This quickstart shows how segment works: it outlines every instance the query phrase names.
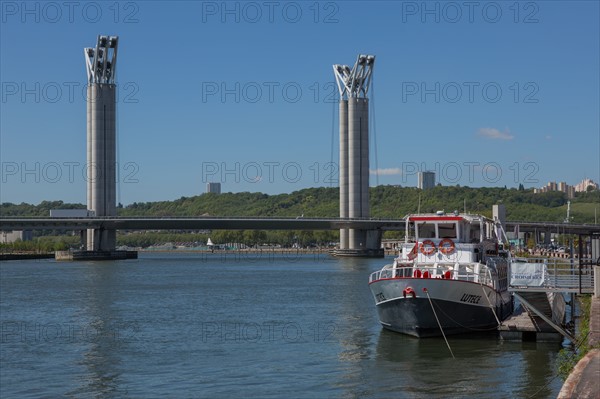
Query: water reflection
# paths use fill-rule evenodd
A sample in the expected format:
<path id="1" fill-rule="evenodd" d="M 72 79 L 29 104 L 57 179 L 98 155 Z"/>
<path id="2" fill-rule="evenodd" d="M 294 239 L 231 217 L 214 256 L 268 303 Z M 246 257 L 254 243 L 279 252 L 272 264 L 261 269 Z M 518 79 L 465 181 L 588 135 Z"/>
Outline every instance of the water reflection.
<path id="1" fill-rule="evenodd" d="M 65 395 L 76 397 L 90 395 L 97 397 L 114 397 L 121 396 L 127 392 L 120 391 L 121 379 L 121 361 L 120 352 L 123 348 L 127 338 L 131 336 L 132 326 L 120 319 L 118 309 L 115 304 L 118 300 L 120 287 L 118 262 L 105 263 L 89 262 L 83 264 L 81 270 L 85 277 L 85 285 L 82 294 L 82 301 L 78 317 L 89 321 L 85 328 L 84 335 L 87 345 L 80 348 L 84 351 L 78 364 L 84 367 L 87 372 L 79 376 L 79 386 Z"/>
<path id="2" fill-rule="evenodd" d="M 376 369 L 383 371 L 381 378 L 388 385 L 400 372 L 409 393 L 431 397 L 479 397 L 483 398 L 526 397 L 532 396 L 538 398 L 555 397 L 560 387 L 560 382 L 554 378 L 553 363 L 559 348 L 554 343 L 516 342 L 505 342 L 493 335 L 466 335 L 449 337 L 449 343 L 456 357 L 453 359 L 443 338 L 418 339 L 382 329 L 377 343 Z"/>
<path id="3" fill-rule="evenodd" d="M 359 398 L 372 397 L 378 389 L 371 374 L 375 355 L 374 350 L 379 327 L 373 299 L 368 287 L 368 275 L 374 270 L 381 267 L 383 259 L 340 258 L 333 289 L 338 292 L 335 303 L 329 304 L 339 309 L 334 320 L 338 332 L 336 336 L 340 346 L 338 353 L 339 366 L 341 370 L 340 376 L 334 384 L 335 388 L 341 390 L 344 398 Z"/>
<path id="4" fill-rule="evenodd" d="M 555 397 L 558 391 L 562 385 L 562 381 L 556 376 L 556 365 L 557 353 L 561 347 L 560 343 L 549 342 L 545 343 L 527 342 L 515 343 L 512 346 L 521 354 L 523 367 L 520 378 L 523 382 L 518 385 L 523 388 L 515 390 L 516 396 L 523 397 Z"/>

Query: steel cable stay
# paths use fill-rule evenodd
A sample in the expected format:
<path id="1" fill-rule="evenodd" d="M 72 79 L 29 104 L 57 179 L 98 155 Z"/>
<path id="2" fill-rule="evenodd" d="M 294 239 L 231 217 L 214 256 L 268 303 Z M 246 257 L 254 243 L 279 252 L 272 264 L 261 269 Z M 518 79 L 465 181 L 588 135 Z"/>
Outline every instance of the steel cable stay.
<path id="1" fill-rule="evenodd" d="M 115 169 L 116 183 L 116 188 L 117 208 L 119 203 L 121 205 L 121 175 L 120 171 L 121 169 L 120 148 L 119 141 L 120 143 L 119 128 L 119 113 L 117 105 L 115 108 L 115 136 L 116 158 L 116 164 L 114 165 Z"/>
<path id="2" fill-rule="evenodd" d="M 332 102 L 332 118 L 331 127 L 330 158 L 330 163 L 332 170 L 335 170 L 334 156 L 335 148 L 334 150 L 335 140 L 335 134 L 336 108 L 336 103 L 335 98 Z M 334 182 L 334 178 L 329 177 L 329 181 L 330 187 L 333 187 Z M 338 166 L 338 170 L 340 166 L 338 163 L 337 168 Z M 341 97 L 340 99 L 337 101 L 341 101 Z"/>
<path id="3" fill-rule="evenodd" d="M 375 104 L 375 79 L 373 74 L 371 77 L 371 88 L 370 111 L 371 115 L 370 122 L 372 126 L 373 138 L 373 148 L 374 146 L 373 152 L 375 160 L 375 172 L 376 186 L 379 186 L 379 174 L 378 159 L 377 136 L 376 127 Z"/>

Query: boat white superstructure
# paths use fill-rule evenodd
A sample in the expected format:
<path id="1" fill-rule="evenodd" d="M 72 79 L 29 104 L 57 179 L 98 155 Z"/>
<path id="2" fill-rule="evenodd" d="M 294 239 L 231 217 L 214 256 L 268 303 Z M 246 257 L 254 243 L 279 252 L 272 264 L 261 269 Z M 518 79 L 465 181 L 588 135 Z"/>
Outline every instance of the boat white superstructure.
<path id="1" fill-rule="evenodd" d="M 445 334 L 495 330 L 499 323 L 513 312 L 512 297 L 508 291 L 508 277 L 509 255 L 503 248 L 499 224 L 482 216 L 472 215 L 447 214 L 439 212 L 435 214 L 410 215 L 406 217 L 405 241 L 399 249 L 399 255 L 394 262 L 371 274 L 369 284 L 376 303 L 381 324 L 388 329 L 419 337 L 437 336 Z"/>

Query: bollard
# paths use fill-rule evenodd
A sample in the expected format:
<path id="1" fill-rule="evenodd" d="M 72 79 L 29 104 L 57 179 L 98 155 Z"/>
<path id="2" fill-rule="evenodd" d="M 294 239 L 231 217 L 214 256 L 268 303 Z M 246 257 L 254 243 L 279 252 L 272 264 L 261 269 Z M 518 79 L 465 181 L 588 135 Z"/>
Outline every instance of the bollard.
<path id="1" fill-rule="evenodd" d="M 600 265 L 595 265 L 594 268 L 594 295 L 596 298 L 600 298 Z"/>

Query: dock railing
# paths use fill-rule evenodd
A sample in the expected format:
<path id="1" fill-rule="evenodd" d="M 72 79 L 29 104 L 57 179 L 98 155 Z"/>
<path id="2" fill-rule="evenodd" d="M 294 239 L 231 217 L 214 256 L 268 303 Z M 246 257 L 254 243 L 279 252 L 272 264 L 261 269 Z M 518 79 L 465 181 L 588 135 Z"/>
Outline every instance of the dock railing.
<path id="1" fill-rule="evenodd" d="M 510 268 L 509 291 L 556 292 L 593 293 L 594 289 L 594 274 L 592 260 L 587 261 L 583 259 L 561 259 L 527 258 L 526 262 L 520 261 L 513 261 Z"/>

